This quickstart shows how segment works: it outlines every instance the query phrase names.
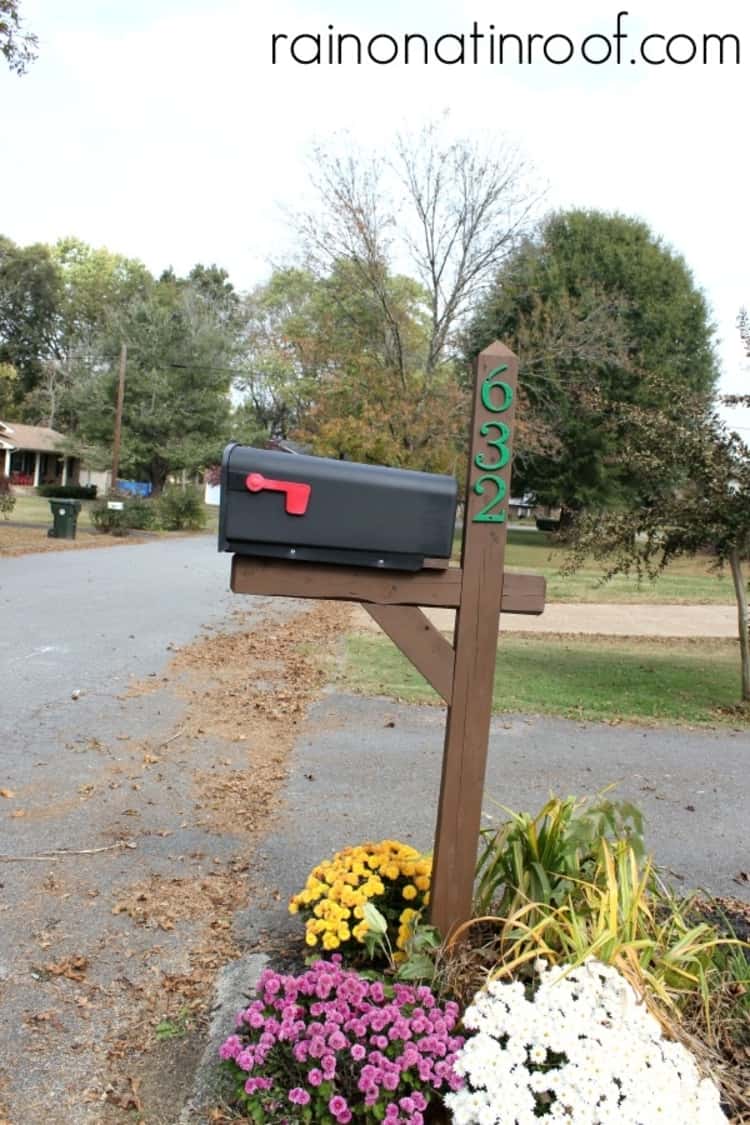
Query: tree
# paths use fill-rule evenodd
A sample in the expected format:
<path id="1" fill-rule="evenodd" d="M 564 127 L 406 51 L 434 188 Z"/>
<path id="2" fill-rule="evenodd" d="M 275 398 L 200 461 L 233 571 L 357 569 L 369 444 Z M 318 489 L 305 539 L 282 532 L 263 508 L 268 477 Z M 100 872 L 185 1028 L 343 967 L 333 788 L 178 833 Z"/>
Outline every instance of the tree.
<path id="1" fill-rule="evenodd" d="M 0 51 L 4 56 L 10 69 L 20 75 L 24 73 L 29 63 L 35 59 L 38 42 L 36 35 L 22 31 L 22 22 L 20 17 L 18 0 L 0 0 Z"/>
<path id="2" fill-rule="evenodd" d="M 625 216 L 578 210 L 549 216 L 537 233 L 514 252 L 498 274 L 493 291 L 480 306 L 465 340 L 469 357 L 498 337 L 518 352 L 527 431 L 539 427 L 555 440 L 541 452 L 520 444 L 515 480 L 534 491 L 539 502 L 561 506 L 567 519 L 587 507 L 626 502 L 648 484 L 637 464 L 625 465 L 619 455 L 620 435 L 608 421 L 623 405 L 658 410 L 675 396 L 707 402 L 718 374 L 711 327 L 705 302 L 682 258 L 663 245 L 642 222 Z"/>
<path id="3" fill-rule="evenodd" d="M 116 352 L 119 347 L 116 340 L 129 306 L 138 296 L 143 297 L 154 280 L 141 262 L 102 248 L 94 248 L 75 238 L 67 238 L 59 241 L 49 250 L 58 275 L 56 334 L 54 351 L 43 359 L 34 385 L 26 394 L 23 407 L 24 416 L 30 421 L 74 433 L 79 422 L 74 408 L 76 397 L 74 391 L 77 380 L 84 379 L 92 364 L 100 358 L 100 346 L 103 340 Z"/>
<path id="4" fill-rule="evenodd" d="M 0 362 L 0 420 L 12 419 L 14 411 L 16 397 L 17 375 L 16 370 L 12 365 Z"/>
<path id="5" fill-rule="evenodd" d="M 122 338 L 128 343 L 128 357 L 123 416 L 120 464 L 122 473 L 150 481 L 158 494 L 171 473 L 183 470 L 193 473 L 218 460 L 229 433 L 229 390 L 234 369 L 236 342 L 216 301 L 216 293 L 197 282 L 167 274 L 135 295 L 117 322 L 104 332 L 99 342 L 99 358 L 94 357 L 84 377 L 77 380 L 72 390 L 72 409 L 79 421 L 75 442 L 78 452 L 85 451 L 90 461 L 108 467 L 113 436 L 117 375 L 116 353 Z"/>
<path id="6" fill-rule="evenodd" d="M 343 262 L 349 263 L 351 282 L 378 313 L 387 345 L 389 365 L 399 375 L 420 368 L 427 378 L 447 359 L 455 357 L 454 335 L 471 306 L 486 287 L 525 228 L 539 195 L 529 184 L 529 170 L 515 149 L 507 146 L 494 154 L 465 139 L 448 140 L 444 127 L 435 122 L 416 134 L 397 135 L 394 152 L 366 155 L 348 143 L 346 156 L 338 155 L 333 147 L 318 147 L 314 154 L 312 180 L 320 205 L 297 220 L 309 269 L 322 278 Z M 389 281 L 405 261 L 410 261 L 424 293 L 428 328 L 421 348 L 411 367 Z"/>
<path id="7" fill-rule="evenodd" d="M 357 284 L 355 264 L 346 259 L 333 264 L 327 276 L 318 277 L 303 269 L 276 270 L 268 283 L 255 291 L 248 300 L 247 372 L 239 382 L 251 410 L 250 419 L 265 436 L 296 436 L 324 456 L 453 473 L 466 428 L 466 397 L 447 367 L 427 378 L 417 365 L 429 330 L 424 308 L 424 291 L 414 280 L 384 273 L 380 281 L 391 311 L 388 325 L 382 320 L 378 296 Z M 403 363 L 394 362 L 391 326 L 396 325 Z"/>
<path id="8" fill-rule="evenodd" d="M 62 280 L 58 266 L 49 248 L 41 243 L 21 248 L 7 238 L 0 236 L 0 362 L 12 365 L 18 374 L 15 406 L 20 414 L 24 397 L 32 392 L 42 378 L 44 363 L 60 356 Z"/>
<path id="9" fill-rule="evenodd" d="M 620 507 L 591 510 L 581 514 L 566 535 L 572 553 L 565 569 L 573 571 L 588 557 L 610 560 L 607 579 L 621 572 L 654 579 L 675 557 L 705 553 L 712 555 L 717 569 L 729 565 L 732 574 L 738 613 L 738 633 L 741 658 L 741 699 L 750 703 L 750 640 L 748 632 L 747 586 L 742 563 L 750 557 L 750 448 L 712 411 L 705 411 L 697 400 L 686 398 L 658 411 L 642 406 L 622 407 L 620 419 L 611 423 L 619 436 L 619 454 L 625 464 L 638 464 L 641 474 L 651 482 L 650 490 L 637 501 Z"/>

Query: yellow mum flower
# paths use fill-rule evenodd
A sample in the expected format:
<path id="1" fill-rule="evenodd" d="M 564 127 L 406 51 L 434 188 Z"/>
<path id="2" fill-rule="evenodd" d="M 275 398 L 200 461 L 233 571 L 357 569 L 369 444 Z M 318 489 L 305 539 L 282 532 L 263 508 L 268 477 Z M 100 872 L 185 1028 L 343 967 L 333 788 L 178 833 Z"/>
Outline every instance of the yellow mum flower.
<path id="1" fill-rule="evenodd" d="M 417 893 L 417 888 L 412 884 L 407 884 L 403 889 L 402 894 L 404 899 L 408 900 L 412 900 L 416 897 Z"/>
<path id="2" fill-rule="evenodd" d="M 328 932 L 323 935 L 323 948 L 329 951 L 337 949 L 340 943 L 338 938 L 335 934 Z"/>
<path id="3" fill-rule="evenodd" d="M 305 938 L 307 945 L 312 946 L 310 947 L 317 945 L 317 938 L 314 933 L 308 930 Z"/>
<path id="4" fill-rule="evenodd" d="M 430 884 L 430 878 L 427 876 L 417 876 L 414 881 L 417 888 L 421 891 L 425 891 L 429 890 Z"/>
<path id="5" fill-rule="evenodd" d="M 289 913 L 294 915 L 298 913 L 299 909 L 299 904 L 294 900 L 292 900 L 289 905 L 288 909 Z"/>

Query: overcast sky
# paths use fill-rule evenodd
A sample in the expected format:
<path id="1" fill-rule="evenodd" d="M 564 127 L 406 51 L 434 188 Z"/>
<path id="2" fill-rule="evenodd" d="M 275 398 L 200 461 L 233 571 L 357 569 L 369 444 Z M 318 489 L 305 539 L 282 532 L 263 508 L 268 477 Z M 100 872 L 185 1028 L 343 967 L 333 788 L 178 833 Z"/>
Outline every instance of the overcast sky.
<path id="1" fill-rule="evenodd" d="M 734 324 L 738 309 L 750 300 L 747 223 L 747 77 L 750 58 L 750 8 L 738 0 L 621 2 L 526 0 L 289 0 L 268 10 L 250 0 L 21 0 L 22 15 L 40 40 L 40 58 L 21 79 L 0 68 L 0 231 L 19 242 L 52 241 L 68 233 L 141 259 L 154 271 L 170 265 L 182 272 L 198 261 L 223 265 L 239 288 L 248 288 L 291 250 L 281 204 L 294 206 L 305 186 L 305 159 L 313 141 L 347 128 L 363 143 L 379 143 L 448 109 L 453 130 L 495 141 L 502 134 L 517 142 L 548 186 L 548 207 L 587 206 L 639 216 L 684 257 L 709 300 L 720 333 L 724 391 L 748 390 L 748 374 Z M 475 20 L 482 31 L 568 36 L 577 46 L 589 34 L 613 36 L 622 9 L 623 64 L 547 63 L 493 66 L 484 58 L 476 65 L 302 66 L 286 57 L 271 65 L 271 34 L 346 32 L 363 36 L 469 34 Z M 678 36 L 673 53 L 684 58 L 692 35 L 701 50 L 703 34 L 739 36 L 742 61 L 663 66 L 630 63 L 645 35 Z M 652 57 L 664 51 L 664 40 L 650 40 Z M 604 40 L 590 41 L 591 56 L 605 48 Z M 750 414 L 735 419 L 750 429 Z"/>

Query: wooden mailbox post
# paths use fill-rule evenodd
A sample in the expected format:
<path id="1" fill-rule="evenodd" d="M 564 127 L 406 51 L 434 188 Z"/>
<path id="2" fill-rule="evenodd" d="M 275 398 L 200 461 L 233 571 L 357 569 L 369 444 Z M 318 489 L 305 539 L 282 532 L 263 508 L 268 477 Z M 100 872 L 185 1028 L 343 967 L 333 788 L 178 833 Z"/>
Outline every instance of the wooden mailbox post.
<path id="1" fill-rule="evenodd" d="M 479 354 L 477 362 L 460 567 L 449 567 L 446 560 L 427 561 L 421 572 L 383 571 L 359 567 L 265 559 L 234 555 L 230 588 L 236 593 L 360 602 L 447 703 L 448 709 L 431 887 L 431 921 L 445 937 L 471 915 L 471 911 L 489 733 L 500 613 L 540 614 L 544 608 L 545 582 L 542 577 L 504 574 L 504 564 L 518 362 L 513 352 L 496 342 Z M 431 623 L 421 607 L 455 608 L 456 616 L 453 645 Z"/>

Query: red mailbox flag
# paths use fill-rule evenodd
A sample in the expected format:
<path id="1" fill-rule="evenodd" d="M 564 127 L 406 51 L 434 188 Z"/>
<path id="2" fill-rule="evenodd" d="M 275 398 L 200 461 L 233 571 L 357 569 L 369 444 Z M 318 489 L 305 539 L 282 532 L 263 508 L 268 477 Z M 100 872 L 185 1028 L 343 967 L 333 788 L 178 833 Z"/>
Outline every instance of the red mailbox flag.
<path id="1" fill-rule="evenodd" d="M 302 515 L 306 513 L 312 486 L 306 483 L 282 481 L 265 478 L 262 474 L 253 472 L 247 475 L 245 482 L 246 487 L 250 492 L 271 491 L 283 492 L 285 496 L 285 510 L 287 514 L 296 515 Z"/>

